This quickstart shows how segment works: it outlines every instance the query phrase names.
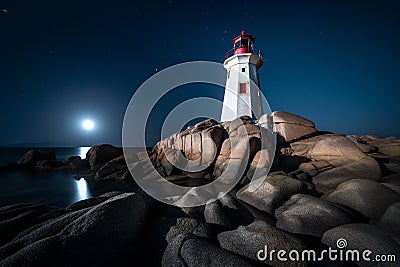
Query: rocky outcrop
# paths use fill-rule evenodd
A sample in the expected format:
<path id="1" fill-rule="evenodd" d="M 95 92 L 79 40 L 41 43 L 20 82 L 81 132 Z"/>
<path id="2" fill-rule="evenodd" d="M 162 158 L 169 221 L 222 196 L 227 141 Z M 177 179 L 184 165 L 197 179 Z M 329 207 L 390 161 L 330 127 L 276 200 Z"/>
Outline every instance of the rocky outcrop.
<path id="1" fill-rule="evenodd" d="M 364 153 L 370 153 L 377 152 L 378 148 L 376 146 L 369 144 L 359 137 L 355 135 L 351 135 L 349 136 L 345 136 L 349 139 Z"/>
<path id="2" fill-rule="evenodd" d="M 299 239 L 285 232 L 279 230 L 265 222 L 261 221 L 257 221 L 247 226 L 240 226 L 237 230 L 222 232 L 217 237 L 222 248 L 226 250 L 258 261 L 257 254 L 259 250 L 263 250 L 266 245 L 269 251 L 273 250 L 277 251 L 282 250 L 288 251 L 293 250 L 301 251 L 306 248 L 305 244 Z M 294 262 L 281 262 L 276 259 L 274 261 L 270 262 L 268 256 L 264 263 L 273 265 L 274 266 L 304 266 L 304 263 Z"/>
<path id="3" fill-rule="evenodd" d="M 86 158 L 89 162 L 91 169 L 92 170 L 96 170 L 103 166 L 103 165 L 109 161 L 122 155 L 123 153 L 122 149 L 108 144 L 100 144 L 102 145 L 97 145 L 90 148 L 86 154 Z"/>
<path id="4" fill-rule="evenodd" d="M 17 235 L 22 231 L 35 225 L 54 218 L 65 213 L 63 210 L 53 207 L 43 205 L 35 204 L 16 204 L 14 205 L 6 206 L 0 208 L 0 236 L 2 237 L 0 240 L 0 245 L 4 245 L 5 243 L 10 241 Z"/>
<path id="5" fill-rule="evenodd" d="M 378 222 L 378 226 L 387 231 L 392 233 L 397 239 L 399 242 L 400 240 L 400 220 L 399 222 L 400 214 L 400 202 L 396 202 L 388 207 L 384 213 L 381 217 Z"/>
<path id="6" fill-rule="evenodd" d="M 70 205 L 65 209 L 69 210 L 79 210 L 95 206 L 107 200 L 111 197 L 113 197 L 121 194 L 121 192 L 116 191 L 112 191 L 101 195 L 97 197 L 94 197 L 78 201 Z"/>
<path id="7" fill-rule="evenodd" d="M 360 139 L 369 145 L 377 147 L 378 151 L 379 152 L 386 155 L 394 157 L 400 157 L 400 140 L 395 137 L 390 137 L 385 139 L 379 136 L 363 135 Z"/>
<path id="8" fill-rule="evenodd" d="M 178 218 L 176 222 L 176 225 L 170 228 L 166 236 L 166 239 L 168 243 L 173 241 L 173 239 L 180 235 L 185 235 L 190 233 L 190 234 L 208 239 L 210 239 L 213 237 L 211 228 L 208 224 L 200 222 L 198 220 L 191 218 Z"/>
<path id="9" fill-rule="evenodd" d="M 168 245 L 162 259 L 162 266 L 168 267 L 171 266 L 186 266 L 190 267 L 201 266 L 205 267 L 210 266 L 222 267 L 223 266 L 253 266 L 240 258 L 240 257 L 222 249 L 208 240 L 204 239 L 188 234 L 184 235 L 180 235 L 173 239 Z"/>
<path id="10" fill-rule="evenodd" d="M 55 150 L 53 149 L 32 149 L 25 153 L 20 159 L 17 163 L 21 165 L 31 165 L 35 166 L 38 161 L 50 160 L 51 161 L 56 160 Z"/>
<path id="11" fill-rule="evenodd" d="M 204 213 L 204 217 L 206 222 L 211 224 L 215 224 L 224 227 L 228 228 L 228 229 L 232 227 L 232 225 L 230 221 L 223 208 L 223 206 L 219 200 L 214 201 L 206 204 L 205 206 Z"/>
<path id="12" fill-rule="evenodd" d="M 277 218 L 276 227 L 285 231 L 293 233 L 310 235 L 320 237 L 328 230 L 341 225 L 352 223 L 357 221 L 357 216 L 343 206 L 320 199 L 312 196 L 297 194 L 293 196 L 279 208 L 275 212 L 275 217 Z"/>
<path id="13" fill-rule="evenodd" d="M 90 165 L 88 161 L 84 159 L 83 159 L 79 156 L 71 156 L 64 160 L 64 164 L 66 167 L 71 169 L 75 171 L 81 171 L 88 170 L 90 169 Z"/>
<path id="14" fill-rule="evenodd" d="M 341 184 L 331 193 L 326 196 L 326 200 L 352 208 L 372 219 L 379 219 L 389 206 L 392 204 L 400 201 L 400 195 L 392 190 L 377 182 L 363 179 L 353 179 Z"/>
<path id="15" fill-rule="evenodd" d="M 36 162 L 36 169 L 44 170 L 48 170 L 58 168 L 64 166 L 63 162 L 62 161 L 52 160 L 41 160 Z"/>
<path id="16" fill-rule="evenodd" d="M 174 184 L 188 187 L 201 186 L 224 176 L 239 181 L 231 191 L 217 197 L 200 206 L 190 207 L 168 206 L 151 198 L 132 182 L 133 193 L 112 192 L 76 202 L 64 209 L 32 204 L 22 204 L 0 208 L 0 265 L 30 266 L 55 265 L 81 266 L 94 265 L 98 266 L 131 265 L 144 260 L 151 266 L 257 266 L 265 264 L 275 266 L 303 266 L 308 262 L 271 260 L 267 258 L 261 264 L 256 255 L 267 246 L 269 251 L 314 249 L 318 251 L 329 246 L 336 248 L 337 239 L 346 238 L 349 244 L 347 248 L 367 249 L 384 254 L 389 252 L 398 253 L 399 236 L 400 170 L 400 158 L 397 152 L 399 139 L 374 136 L 347 136 L 317 131 L 313 122 L 296 115 L 284 112 L 275 112 L 271 115 L 263 115 L 257 123 L 247 116 L 232 121 L 220 123 L 211 118 L 159 142 L 152 149 L 140 153 L 132 152 L 122 156 L 122 149 L 108 145 L 93 146 L 88 152 L 86 160 L 76 156 L 57 162 L 50 152 L 30 151 L 21 159 L 20 164 L 5 166 L 0 171 L 11 171 L 22 166 L 40 169 L 66 169 L 87 174 L 86 178 L 95 178 L 91 183 L 106 183 L 102 180 L 131 180 L 129 168 L 134 175 L 146 179 L 165 179 Z M 195 200 L 202 197 L 193 187 L 185 197 L 172 196 L 179 200 Z M 199 171 L 181 170 L 178 165 L 182 159 L 190 160 L 185 164 Z M 249 184 L 254 175 L 263 179 L 258 188 Z M 266 132 L 269 137 L 267 146 L 262 146 L 261 138 Z M 277 143 L 271 129 L 276 129 L 279 139 Z M 271 153 L 276 145 L 276 153 Z M 271 162 L 273 171 L 269 172 Z"/>
<path id="17" fill-rule="evenodd" d="M 246 202 L 261 210 L 265 211 L 271 214 L 273 214 L 276 208 L 280 206 L 293 195 L 302 191 L 303 187 L 303 183 L 301 181 L 291 178 L 284 174 L 278 173 L 270 173 L 263 181 L 261 185 L 253 191 L 249 188 L 249 184 L 243 187 L 236 193 L 237 198 Z"/>
<path id="18" fill-rule="evenodd" d="M 363 251 L 368 250 L 373 254 L 367 255 L 371 260 L 370 262 L 361 260 L 357 263 L 361 266 L 376 266 L 376 262 L 374 260 L 375 255 L 395 255 L 397 261 L 400 256 L 400 247 L 387 233 L 372 225 L 364 224 L 347 224 L 331 229 L 324 234 L 321 242 L 337 250 L 337 244 L 344 250 L 343 254 L 350 250 L 358 250 L 361 256 Z M 396 262 L 387 262 L 387 265 L 381 265 L 384 266 L 396 266 Z M 341 242 L 337 241 L 341 239 Z"/>
<path id="19" fill-rule="evenodd" d="M 145 206 L 141 197 L 133 193 L 118 195 L 90 208 L 85 208 L 70 212 L 66 210 L 63 215 L 53 218 L 49 217 L 44 221 L 33 226 L 29 225 L 19 228 L 19 232 L 13 240 L 0 248 L 0 265 L 5 266 L 13 265 L 18 266 L 69 265 L 67 266 L 98 265 L 102 266 L 113 263 L 118 263 L 122 258 L 113 258 L 129 247 L 130 254 L 140 255 L 134 248 L 141 235 L 145 217 Z M 10 218 L 20 219 L 20 213 L 15 211 L 15 207 L 9 207 L 6 214 Z M 96 253 L 87 253 L 94 248 Z M 13 235 L 17 234 L 14 230 Z"/>
<path id="20" fill-rule="evenodd" d="M 35 169 L 39 171 L 46 170 L 71 170 L 80 174 L 87 173 L 90 169 L 90 165 L 88 161 L 78 156 L 71 156 L 64 160 L 56 160 L 56 155 L 54 149 L 32 149 L 27 152 L 22 156 L 18 162 L 6 164 L 7 165 L 0 166 L 0 172 L 5 172 L 21 170 L 27 169 L 31 171 L 35 171 Z"/>
<path id="21" fill-rule="evenodd" d="M 156 145 L 150 153 L 150 157 L 155 168 L 161 173 L 167 175 L 172 174 L 175 168 L 170 161 L 178 162 L 181 156 L 184 156 L 188 160 L 192 161 L 193 167 L 201 169 L 201 166 L 207 166 L 211 164 L 215 157 L 215 155 L 220 148 L 224 137 L 224 129 L 219 123 L 212 119 L 210 119 L 195 125 L 182 132 L 173 135 L 168 138 L 163 140 L 156 144 Z"/>
<path id="22" fill-rule="evenodd" d="M 295 142 L 290 145 L 293 150 L 290 156 L 297 156 L 309 158 L 311 162 L 300 164 L 299 169 L 307 173 L 312 177 L 312 181 L 318 191 L 324 193 L 335 188 L 344 181 L 359 178 L 378 181 L 381 176 L 381 170 L 379 164 L 371 157 L 365 154 L 350 140 L 343 136 L 330 134 L 326 134 Z"/>
<path id="23" fill-rule="evenodd" d="M 231 192 L 220 198 L 219 197 L 219 201 L 222 205 L 225 213 L 228 217 L 231 225 L 234 229 L 241 225 L 246 225 L 254 221 L 254 217 L 249 210 L 239 203 L 239 201 L 233 196 L 235 192 Z"/>
<path id="24" fill-rule="evenodd" d="M 130 167 L 140 176 L 154 177 L 154 171 L 156 171 L 162 176 L 167 176 L 173 174 L 182 174 L 194 178 L 215 179 L 225 173 L 226 179 L 247 179 L 254 173 L 257 168 L 267 174 L 269 164 L 273 159 L 270 151 L 263 151 L 261 148 L 261 131 L 269 131 L 256 125 L 249 116 L 244 116 L 229 122 L 219 123 L 212 119 L 207 120 L 158 142 L 148 154 L 152 166 L 147 166 L 146 157 L 139 156 L 139 162 Z M 182 167 L 190 167 L 193 173 L 189 173 L 178 168 L 182 159 L 190 161 L 184 162 Z M 275 141 L 271 138 L 268 142 L 275 145 Z M 267 135 L 272 136 L 271 130 Z M 249 168 L 249 173 L 244 171 Z"/>
<path id="25" fill-rule="evenodd" d="M 315 125 L 313 122 L 300 116 L 286 112 L 280 111 L 276 111 L 272 113 L 274 125 L 274 129 L 279 133 L 279 135 L 283 137 L 286 142 L 289 142 L 314 133 L 316 132 Z"/>
<path id="26" fill-rule="evenodd" d="M 129 172 L 126 163 L 124 156 L 120 156 L 118 157 L 113 159 L 109 161 L 97 170 L 95 177 L 96 180 L 110 180 L 108 179 L 117 180 L 121 180 L 125 178 L 124 174 L 128 172 Z"/>

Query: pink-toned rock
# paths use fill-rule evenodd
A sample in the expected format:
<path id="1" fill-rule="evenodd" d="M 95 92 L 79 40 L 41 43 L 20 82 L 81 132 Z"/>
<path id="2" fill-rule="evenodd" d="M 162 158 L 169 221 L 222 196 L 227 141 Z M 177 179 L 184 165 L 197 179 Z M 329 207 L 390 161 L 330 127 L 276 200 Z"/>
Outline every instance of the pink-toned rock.
<path id="1" fill-rule="evenodd" d="M 375 159 L 366 155 L 349 139 L 343 136 L 334 134 L 326 134 L 291 143 L 291 146 L 294 151 L 291 155 L 309 158 L 312 162 L 301 164 L 299 168 L 313 177 L 313 182 L 316 187 L 317 191 L 324 193 L 335 188 L 340 184 L 345 181 L 358 178 L 367 179 L 376 181 L 380 179 L 382 173 L 379 165 Z"/>
<path id="2" fill-rule="evenodd" d="M 378 146 L 379 152 L 380 152 L 387 155 L 394 157 L 400 157 L 400 142 L 395 142 L 397 143 L 390 143 L 379 145 Z"/>
<path id="3" fill-rule="evenodd" d="M 371 145 L 364 141 L 360 138 L 354 135 L 349 135 L 351 136 L 345 136 L 349 139 L 363 152 L 366 153 L 371 153 L 376 151 L 377 149 L 378 148 L 372 145 Z"/>
<path id="4" fill-rule="evenodd" d="M 379 136 L 367 135 L 363 135 L 365 136 L 360 137 L 361 140 L 371 146 L 377 147 L 378 151 L 379 152 L 386 155 L 393 157 L 400 157 L 400 140 L 395 137 L 389 137 L 385 139 Z"/>
<path id="5" fill-rule="evenodd" d="M 276 111 L 272 113 L 274 124 L 275 131 L 276 131 L 284 138 L 286 142 L 289 142 L 302 137 L 316 132 L 315 125 L 313 122 L 300 116 L 286 112 L 280 111 Z"/>
<path id="6" fill-rule="evenodd" d="M 261 142 L 260 126 L 255 124 L 249 116 L 244 116 L 231 121 L 219 123 L 212 119 L 199 123 L 179 133 L 173 135 L 157 143 L 150 153 L 150 158 L 155 168 L 165 174 L 169 175 L 179 168 L 173 167 L 181 155 L 181 160 L 187 158 L 190 162 L 191 166 L 204 168 L 208 166 L 212 166 L 207 172 L 217 178 L 225 171 L 228 165 L 232 167 L 228 170 L 233 179 L 238 175 L 242 176 L 243 172 L 237 171 L 243 167 L 243 170 L 252 163 L 254 157 L 261 148 L 260 144 Z M 267 168 L 273 159 L 271 155 L 270 151 L 265 150 L 252 165 L 252 173 L 258 168 Z M 185 175 L 196 177 L 204 177 L 209 176 L 205 171 L 191 174 L 184 171 Z M 269 140 L 271 147 L 275 146 L 274 140 Z M 271 135 L 271 131 L 265 134 Z"/>

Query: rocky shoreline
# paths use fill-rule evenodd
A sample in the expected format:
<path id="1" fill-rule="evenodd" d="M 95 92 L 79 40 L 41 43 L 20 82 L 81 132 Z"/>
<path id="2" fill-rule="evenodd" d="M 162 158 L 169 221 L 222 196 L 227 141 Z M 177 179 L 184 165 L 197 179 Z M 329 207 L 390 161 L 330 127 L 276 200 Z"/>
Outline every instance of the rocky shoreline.
<path id="1" fill-rule="evenodd" d="M 374 263 L 362 261 L 352 262 L 332 261 L 325 259 L 321 262 L 265 260 L 260 262 L 256 254 L 266 246 L 269 250 L 302 251 L 311 249 L 319 252 L 330 247 L 337 248 L 337 239 L 346 239 L 345 250 L 371 250 L 374 254 L 388 254 L 396 256 L 397 262 L 385 262 L 380 266 L 398 266 L 400 257 L 400 140 L 395 137 L 384 138 L 377 136 L 348 136 L 318 131 L 313 122 L 299 116 L 284 112 L 273 112 L 273 129 L 278 132 L 275 156 L 270 159 L 263 157 L 263 151 L 260 141 L 262 118 L 257 124 L 245 116 L 231 122 L 219 123 L 210 119 L 161 141 L 148 152 L 153 168 L 146 168 L 143 154 L 134 155 L 134 166 L 129 166 L 134 172 L 146 177 L 154 177 L 154 170 L 173 183 L 189 186 L 199 185 L 217 179 L 225 169 L 228 160 L 236 160 L 247 163 L 245 172 L 236 187 L 222 198 L 198 207 L 182 208 L 167 205 L 155 200 L 139 189 L 134 193 L 110 192 L 106 194 L 77 202 L 65 208 L 33 204 L 17 204 L 0 208 L 0 266 L 86 266 L 135 265 L 145 261 L 147 266 L 299 266 L 311 265 L 322 266 L 370 266 Z M 87 153 L 86 159 L 71 157 L 63 161 L 57 161 L 53 150 L 30 150 L 19 161 L 1 167 L 0 172 L 4 173 L 21 169 L 62 171 L 69 170 L 80 176 L 98 181 L 111 179 L 116 180 L 133 181 L 121 149 L 107 144 L 92 147 Z M 192 173 L 181 171 L 172 165 L 167 158 L 182 154 L 190 160 L 209 159 L 208 150 L 204 145 L 204 138 L 211 138 L 217 147 L 217 153 L 210 166 L 203 171 Z M 256 191 L 249 189 L 249 177 L 268 160 L 272 161 L 272 168 Z M 230 142 L 229 136 L 234 136 L 239 144 L 245 143 L 246 152 L 232 149 L 237 145 Z"/>

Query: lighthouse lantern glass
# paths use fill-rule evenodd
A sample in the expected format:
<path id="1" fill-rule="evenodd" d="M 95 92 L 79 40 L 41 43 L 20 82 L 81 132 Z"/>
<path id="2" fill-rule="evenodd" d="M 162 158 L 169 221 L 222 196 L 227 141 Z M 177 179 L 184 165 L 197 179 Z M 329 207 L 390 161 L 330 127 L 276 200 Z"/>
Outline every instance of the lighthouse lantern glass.
<path id="1" fill-rule="evenodd" d="M 243 37 L 235 41 L 234 46 L 234 48 L 235 50 L 239 48 L 246 48 L 249 50 L 246 52 L 252 52 L 253 50 L 254 43 L 253 40 Z"/>
<path id="2" fill-rule="evenodd" d="M 235 49 L 241 46 L 239 45 L 241 44 L 240 39 L 236 41 L 234 45 L 234 47 Z"/>

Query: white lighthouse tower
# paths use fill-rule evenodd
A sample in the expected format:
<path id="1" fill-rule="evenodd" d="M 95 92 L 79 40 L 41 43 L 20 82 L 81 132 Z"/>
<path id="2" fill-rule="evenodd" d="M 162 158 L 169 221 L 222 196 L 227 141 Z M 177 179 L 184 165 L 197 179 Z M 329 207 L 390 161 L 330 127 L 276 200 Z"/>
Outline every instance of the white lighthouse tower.
<path id="1" fill-rule="evenodd" d="M 261 94 L 259 90 L 259 86 L 258 69 L 263 65 L 261 53 L 259 50 L 255 51 L 254 46 L 255 39 L 251 36 L 242 31 L 240 35 L 233 39 L 232 45 L 232 49 L 226 53 L 224 64 L 224 68 L 227 69 L 227 77 L 222 112 L 221 117 L 221 121 L 229 121 L 245 115 L 255 118 L 260 118 L 263 114 L 263 110 L 261 98 Z"/>

